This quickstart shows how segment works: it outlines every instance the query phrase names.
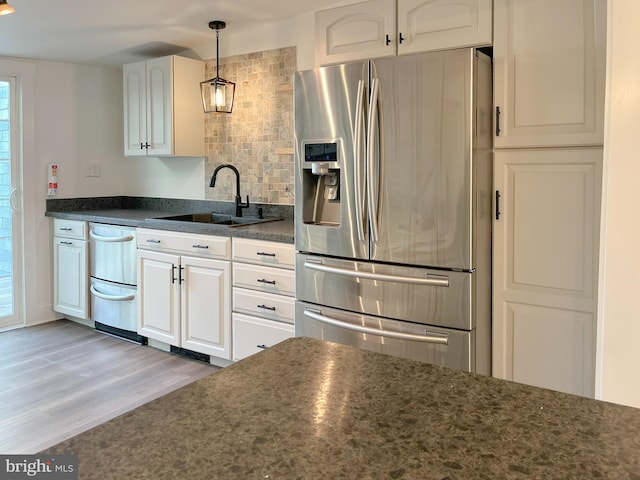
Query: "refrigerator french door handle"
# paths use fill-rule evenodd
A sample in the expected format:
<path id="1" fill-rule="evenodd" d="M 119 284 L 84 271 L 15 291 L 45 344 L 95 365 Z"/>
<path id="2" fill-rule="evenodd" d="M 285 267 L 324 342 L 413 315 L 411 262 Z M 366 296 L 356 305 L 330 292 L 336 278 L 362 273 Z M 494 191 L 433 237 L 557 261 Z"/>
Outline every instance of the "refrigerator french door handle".
<path id="1" fill-rule="evenodd" d="M 423 277 L 399 276 L 386 274 L 352 270 L 328 265 L 310 259 L 305 261 L 304 267 L 311 270 L 357 278 L 379 281 L 387 281 L 391 282 L 413 284 L 440 287 L 450 287 L 449 277 L 442 275 L 434 275 Z"/>
<path id="2" fill-rule="evenodd" d="M 364 190 L 362 178 L 362 166 L 363 162 L 362 151 L 363 127 L 364 107 L 364 98 L 365 86 L 363 81 L 359 79 L 355 113 L 354 165 L 355 181 L 355 217 L 357 225 L 358 241 L 365 241 L 365 234 L 363 222 L 363 213 L 365 200 L 364 197 Z"/>
<path id="3" fill-rule="evenodd" d="M 377 204 L 377 193 L 378 191 L 374 166 L 375 148 L 373 137 L 374 127 L 377 127 L 378 100 L 379 92 L 379 79 L 373 77 L 372 82 L 372 91 L 369 105 L 368 122 L 367 130 L 368 134 L 367 143 L 367 196 L 368 202 L 369 221 L 371 232 L 371 240 L 376 243 L 379 239 L 378 219 Z"/>
<path id="4" fill-rule="evenodd" d="M 419 335 L 372 328 L 353 324 L 322 315 L 319 310 L 306 308 L 303 314 L 307 317 L 323 323 L 357 332 L 375 335 L 384 337 L 410 341 L 414 341 L 444 345 L 448 345 L 448 335 L 425 331 L 425 335 Z"/>

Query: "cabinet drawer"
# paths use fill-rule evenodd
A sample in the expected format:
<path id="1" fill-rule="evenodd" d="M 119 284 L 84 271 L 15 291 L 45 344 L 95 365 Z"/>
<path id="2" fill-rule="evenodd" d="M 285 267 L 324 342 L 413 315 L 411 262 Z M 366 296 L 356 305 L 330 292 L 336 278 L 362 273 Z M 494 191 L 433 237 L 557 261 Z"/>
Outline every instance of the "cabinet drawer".
<path id="1" fill-rule="evenodd" d="M 137 234 L 138 248 L 149 250 L 173 252 L 208 258 L 231 259 L 231 239 L 227 237 L 221 237 L 208 235 L 163 231 L 164 230 L 142 229 L 138 229 Z"/>
<path id="2" fill-rule="evenodd" d="M 83 240 L 87 240 L 88 231 L 87 222 L 74 220 L 53 219 L 54 236 L 68 238 L 73 238 Z"/>
<path id="3" fill-rule="evenodd" d="M 295 274 L 293 270 L 287 270 L 279 268 L 266 267 L 258 265 L 252 265 L 234 262 L 233 267 L 233 286 L 240 287 L 276 294 L 291 296 L 295 296 Z"/>
<path id="4" fill-rule="evenodd" d="M 258 240 L 239 238 L 233 238 L 233 260 L 276 267 L 280 268 L 293 269 L 295 264 L 295 253 L 294 246 L 290 244 Z"/>
<path id="5" fill-rule="evenodd" d="M 294 323 L 295 307 L 295 298 L 239 288 L 233 288 L 233 311 L 236 312 L 259 316 L 268 319 L 290 323 Z"/>
<path id="6" fill-rule="evenodd" d="M 233 360 L 240 360 L 248 356 L 252 355 L 294 336 L 294 327 L 293 325 L 240 314 L 233 314 Z"/>

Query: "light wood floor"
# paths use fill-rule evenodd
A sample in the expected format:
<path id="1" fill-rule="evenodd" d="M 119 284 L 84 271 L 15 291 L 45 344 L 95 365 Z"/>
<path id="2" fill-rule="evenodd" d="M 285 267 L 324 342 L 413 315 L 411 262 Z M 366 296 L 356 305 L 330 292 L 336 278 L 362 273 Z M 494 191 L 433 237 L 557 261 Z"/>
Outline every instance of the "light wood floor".
<path id="1" fill-rule="evenodd" d="M 90 328 L 67 320 L 62 320 L 42 325 L 0 333 L 0 454 L 24 454 L 35 453 L 214 372 L 216 367 L 101 334 Z"/>

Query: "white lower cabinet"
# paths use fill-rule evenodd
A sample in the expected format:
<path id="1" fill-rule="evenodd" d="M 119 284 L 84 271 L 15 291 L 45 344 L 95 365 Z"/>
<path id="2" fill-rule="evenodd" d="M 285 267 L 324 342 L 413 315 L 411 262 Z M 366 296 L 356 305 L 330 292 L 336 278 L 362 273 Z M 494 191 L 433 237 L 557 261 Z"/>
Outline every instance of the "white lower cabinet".
<path id="1" fill-rule="evenodd" d="M 138 333 L 165 343 L 227 360 L 231 360 L 231 320 L 230 295 L 231 289 L 230 238 L 143 229 L 138 229 L 138 287 L 139 291 L 138 314 Z"/>
<path id="2" fill-rule="evenodd" d="M 493 227 L 493 375 L 500 378 L 590 397 L 594 396 L 599 228 L 602 148 L 565 148 L 501 150 L 495 152 L 494 184 L 500 195 Z"/>
<path id="3" fill-rule="evenodd" d="M 87 238 L 87 223 L 83 221 L 78 221 L 54 219 L 53 224 L 54 235 L 53 240 L 53 269 L 54 273 L 53 290 L 53 311 L 66 314 L 85 320 L 89 318 L 89 268 L 89 250 Z"/>
<path id="4" fill-rule="evenodd" d="M 233 238 L 233 360 L 240 360 L 272 346 L 286 339 L 294 336 L 295 285 L 294 261 L 295 255 L 293 245 L 259 240 Z"/>

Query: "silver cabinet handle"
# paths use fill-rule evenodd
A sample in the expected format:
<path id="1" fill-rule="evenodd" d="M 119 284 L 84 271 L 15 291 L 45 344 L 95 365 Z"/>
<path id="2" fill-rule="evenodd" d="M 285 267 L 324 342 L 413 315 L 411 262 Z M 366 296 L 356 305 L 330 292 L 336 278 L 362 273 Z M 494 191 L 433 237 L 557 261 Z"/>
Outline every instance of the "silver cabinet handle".
<path id="1" fill-rule="evenodd" d="M 310 309 L 305 309 L 304 316 L 323 323 L 342 328 L 362 333 L 403 340 L 424 342 L 425 343 L 433 343 L 443 345 L 448 345 L 448 335 L 425 331 L 425 335 L 420 335 L 384 330 L 356 325 L 325 316 L 320 313 Z"/>
<path id="2" fill-rule="evenodd" d="M 308 260 L 304 262 L 304 267 L 313 270 L 351 277 L 382 281 L 387 281 L 403 283 L 443 287 L 449 287 L 449 277 L 442 275 L 431 275 L 423 278 L 419 277 L 403 276 L 398 276 L 386 274 L 358 271 L 317 263 L 314 261 Z"/>
<path id="3" fill-rule="evenodd" d="M 114 301 L 129 301 L 135 299 L 135 294 L 121 296 L 104 294 L 96 290 L 94 286 L 91 284 L 90 289 L 91 294 L 97 297 L 105 300 Z"/>
<path id="4" fill-rule="evenodd" d="M 125 242 L 134 240 L 134 236 L 132 234 L 119 237 L 103 236 L 95 233 L 94 231 L 90 231 L 90 237 L 97 241 L 108 242 Z"/>

